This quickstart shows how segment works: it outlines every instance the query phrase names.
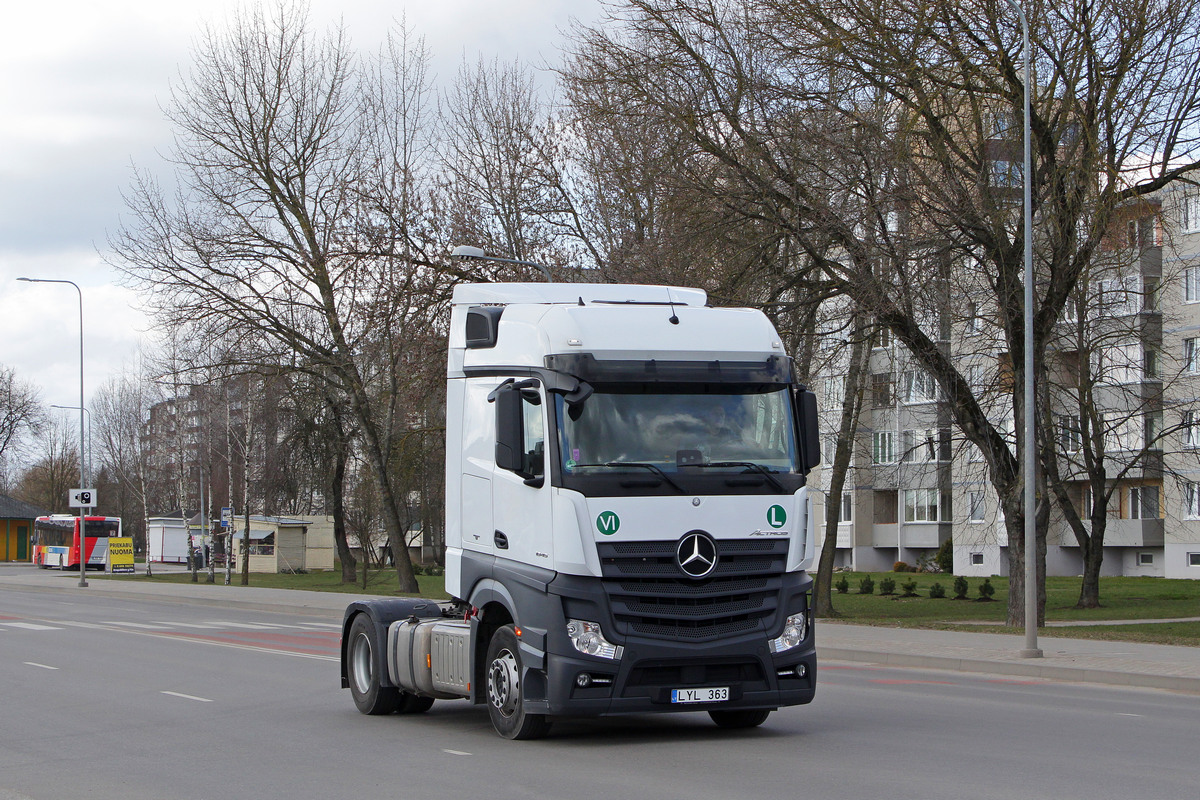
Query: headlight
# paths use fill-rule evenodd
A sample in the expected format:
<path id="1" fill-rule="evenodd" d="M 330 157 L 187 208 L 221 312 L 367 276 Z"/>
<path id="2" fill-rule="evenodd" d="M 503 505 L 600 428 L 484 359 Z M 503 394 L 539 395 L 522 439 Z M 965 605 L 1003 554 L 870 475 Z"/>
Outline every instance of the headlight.
<path id="1" fill-rule="evenodd" d="M 606 640 L 598 623 L 571 619 L 567 625 L 567 633 L 576 650 L 587 655 L 616 660 L 620 659 L 623 653 L 623 646 L 616 646 Z"/>
<path id="2" fill-rule="evenodd" d="M 772 653 L 780 653 L 795 648 L 805 639 L 807 631 L 807 613 L 803 612 L 789 616 L 786 620 L 783 632 L 778 638 L 772 640 L 769 645 Z"/>

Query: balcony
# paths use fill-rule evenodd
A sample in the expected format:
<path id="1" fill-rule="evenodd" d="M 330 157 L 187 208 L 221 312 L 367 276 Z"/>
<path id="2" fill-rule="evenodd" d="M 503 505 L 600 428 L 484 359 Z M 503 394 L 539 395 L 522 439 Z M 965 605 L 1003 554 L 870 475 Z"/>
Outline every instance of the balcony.
<path id="1" fill-rule="evenodd" d="M 1164 519 L 1110 519 L 1106 525 L 1104 539 L 1104 546 L 1123 547 L 1160 547 L 1164 545 Z"/>

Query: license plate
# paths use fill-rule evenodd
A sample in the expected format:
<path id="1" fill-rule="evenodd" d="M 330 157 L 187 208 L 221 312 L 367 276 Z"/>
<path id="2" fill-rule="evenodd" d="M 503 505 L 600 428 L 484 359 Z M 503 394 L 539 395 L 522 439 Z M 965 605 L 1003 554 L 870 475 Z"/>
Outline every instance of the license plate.
<path id="1" fill-rule="evenodd" d="M 671 691 L 671 703 L 706 703 L 727 701 L 729 697 L 729 687 L 707 687 L 705 688 L 677 689 Z"/>

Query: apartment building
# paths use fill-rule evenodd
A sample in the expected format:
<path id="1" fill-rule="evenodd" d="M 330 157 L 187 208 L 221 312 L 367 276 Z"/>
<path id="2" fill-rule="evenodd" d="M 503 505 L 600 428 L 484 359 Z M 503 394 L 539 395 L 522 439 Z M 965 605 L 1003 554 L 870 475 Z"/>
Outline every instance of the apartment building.
<path id="1" fill-rule="evenodd" d="M 1052 420 L 1063 485 L 1088 529 L 1096 471 L 1089 471 L 1088 449 L 1103 455 L 1106 494 L 1103 574 L 1200 578 L 1200 191 L 1178 189 L 1128 209 L 1097 268 L 1068 307 L 1047 359 L 1053 379 Z M 948 403 L 932 380 L 884 330 L 872 336 L 862 409 L 838 516 L 836 565 L 864 571 L 890 570 L 897 560 L 913 565 L 931 557 L 945 540 L 952 543 L 956 574 L 984 576 L 1007 573 L 1007 536 L 1002 513 L 982 457 L 953 424 Z M 956 293 L 947 303 L 954 310 L 928 322 L 994 423 L 1015 447 L 1011 402 L 1012 372 L 1007 346 L 983 293 L 970 291 L 972 268 L 964 264 Z M 815 480 L 825 488 L 844 398 L 846 359 L 834 355 L 817 383 L 826 458 Z M 1052 575 L 1078 575 L 1084 570 L 1079 542 L 1060 509 L 1055 508 L 1048 529 L 1047 570 Z"/>

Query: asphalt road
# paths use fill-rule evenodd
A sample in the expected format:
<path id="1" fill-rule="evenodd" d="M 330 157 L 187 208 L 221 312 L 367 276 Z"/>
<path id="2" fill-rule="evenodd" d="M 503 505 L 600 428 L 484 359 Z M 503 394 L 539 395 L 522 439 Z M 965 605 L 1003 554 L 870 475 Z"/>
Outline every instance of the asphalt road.
<path id="1" fill-rule="evenodd" d="M 775 712 L 762 729 L 722 732 L 703 713 L 557 722 L 548 740 L 510 743 L 493 734 L 485 711 L 460 701 L 440 702 L 421 717 L 363 717 L 337 678 L 337 618 L 106 598 L 0 589 L 0 799 L 331 798 L 656 798 L 944 798 L 951 800 L 1046 798 L 1169 800 L 1195 797 L 1200 696 L 823 662 L 814 704 Z"/>

